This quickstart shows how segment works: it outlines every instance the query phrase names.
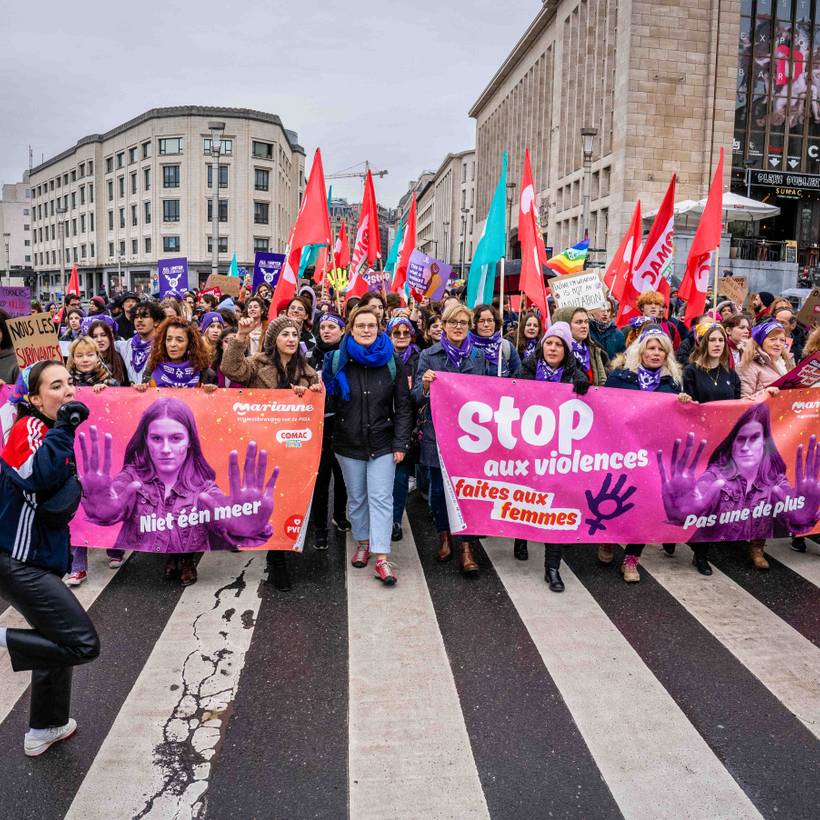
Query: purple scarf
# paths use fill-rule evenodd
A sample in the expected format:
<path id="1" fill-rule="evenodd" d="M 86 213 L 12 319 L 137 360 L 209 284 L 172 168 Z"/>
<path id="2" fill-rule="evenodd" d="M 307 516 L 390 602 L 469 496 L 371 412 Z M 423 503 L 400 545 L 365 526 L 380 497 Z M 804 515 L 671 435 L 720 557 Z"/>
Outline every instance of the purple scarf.
<path id="1" fill-rule="evenodd" d="M 406 365 L 414 354 L 415 353 L 420 352 L 420 348 L 416 344 L 412 343 L 403 350 L 400 355 L 403 363 Z"/>
<path id="2" fill-rule="evenodd" d="M 469 335 L 470 340 L 473 345 L 484 352 L 485 360 L 494 365 L 498 364 L 499 353 L 502 341 L 501 331 L 497 331 L 491 337 L 483 337 L 476 334 L 471 331 Z"/>
<path id="3" fill-rule="evenodd" d="M 544 359 L 539 359 L 536 366 L 535 380 L 551 382 L 560 382 L 565 368 L 562 366 L 554 369 L 550 367 Z"/>
<path id="4" fill-rule="evenodd" d="M 536 351 L 538 343 L 538 338 L 534 338 L 530 339 L 526 339 L 523 352 L 524 356 L 522 357 L 526 358 L 533 354 Z"/>
<path id="5" fill-rule="evenodd" d="M 440 343 L 446 354 L 448 362 L 460 371 L 462 362 L 469 357 L 472 351 L 472 345 L 470 335 L 466 336 L 459 347 L 454 346 L 447 338 L 445 334 L 441 335 Z"/>
<path id="6" fill-rule="evenodd" d="M 152 382 L 158 387 L 168 387 L 183 388 L 200 386 L 200 372 L 194 369 L 188 360 L 179 363 L 167 362 L 159 363 L 151 375 Z"/>
<path id="7" fill-rule="evenodd" d="M 590 352 L 587 344 L 578 342 L 573 339 L 572 342 L 572 351 L 584 371 L 587 372 L 590 370 Z"/>
<path id="8" fill-rule="evenodd" d="M 139 372 L 145 367 L 151 348 L 153 339 L 144 342 L 138 334 L 131 338 L 130 343 L 131 353 L 130 357 L 132 366 L 135 371 Z"/>
<path id="9" fill-rule="evenodd" d="M 639 365 L 637 372 L 639 387 L 641 391 L 654 391 L 658 389 L 662 375 L 662 368 L 651 370 Z"/>

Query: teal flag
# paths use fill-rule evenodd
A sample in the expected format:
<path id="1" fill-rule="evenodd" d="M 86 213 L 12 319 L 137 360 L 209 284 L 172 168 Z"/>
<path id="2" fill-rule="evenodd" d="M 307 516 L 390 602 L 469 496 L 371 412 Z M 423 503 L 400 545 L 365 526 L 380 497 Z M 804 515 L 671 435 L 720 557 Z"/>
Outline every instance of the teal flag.
<path id="1" fill-rule="evenodd" d="M 233 276 L 238 277 L 240 276 L 237 262 L 236 253 L 234 253 L 230 264 L 228 272 L 228 276 Z"/>
<path id="2" fill-rule="evenodd" d="M 385 264 L 384 270 L 392 274 L 395 272 L 395 267 L 398 261 L 399 252 L 405 227 L 405 223 L 400 223 L 393 243 L 390 249 L 387 260 Z"/>
<path id="3" fill-rule="evenodd" d="M 473 308 L 479 304 L 491 304 L 495 286 L 496 266 L 500 259 L 505 256 L 507 241 L 506 210 L 507 158 L 506 151 L 502 157 L 502 165 L 501 174 L 489 208 L 487 219 L 475 251 L 468 275 L 467 288 L 467 306 Z"/>

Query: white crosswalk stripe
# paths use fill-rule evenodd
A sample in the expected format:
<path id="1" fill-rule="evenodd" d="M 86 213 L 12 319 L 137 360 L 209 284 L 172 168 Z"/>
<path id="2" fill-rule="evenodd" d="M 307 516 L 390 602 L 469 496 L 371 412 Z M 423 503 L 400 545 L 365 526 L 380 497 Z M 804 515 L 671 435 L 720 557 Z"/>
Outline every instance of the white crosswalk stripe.
<path id="1" fill-rule="evenodd" d="M 811 540 L 807 540 L 807 549 L 804 554 L 791 549 L 790 539 L 778 539 L 767 542 L 766 552 L 796 573 L 820 588 L 820 546 Z"/>

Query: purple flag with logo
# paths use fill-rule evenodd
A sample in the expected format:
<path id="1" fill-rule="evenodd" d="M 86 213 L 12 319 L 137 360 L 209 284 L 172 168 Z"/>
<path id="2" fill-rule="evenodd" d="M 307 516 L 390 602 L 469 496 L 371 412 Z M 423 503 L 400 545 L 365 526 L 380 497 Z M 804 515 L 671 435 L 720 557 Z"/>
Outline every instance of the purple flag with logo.
<path id="1" fill-rule="evenodd" d="M 186 256 L 177 258 L 158 260 L 158 273 L 160 297 L 164 298 L 168 295 L 182 295 L 188 288 L 188 264 Z"/>
<path id="2" fill-rule="evenodd" d="M 255 292 L 261 284 L 266 284 L 273 290 L 276 286 L 280 272 L 286 258 L 284 254 L 265 252 L 258 252 L 255 254 L 254 271 L 252 285 L 253 292 Z"/>
<path id="3" fill-rule="evenodd" d="M 441 299 L 452 274 L 452 267 L 444 262 L 429 256 L 416 249 L 410 256 L 408 264 L 406 282 L 415 298 L 428 297 L 432 302 Z"/>

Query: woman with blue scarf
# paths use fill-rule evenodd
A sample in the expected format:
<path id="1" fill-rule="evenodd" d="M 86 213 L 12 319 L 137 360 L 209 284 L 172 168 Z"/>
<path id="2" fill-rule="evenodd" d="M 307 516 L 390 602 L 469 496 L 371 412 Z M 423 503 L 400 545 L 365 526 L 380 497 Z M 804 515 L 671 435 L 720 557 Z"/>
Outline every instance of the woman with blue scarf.
<path id="1" fill-rule="evenodd" d="M 352 561 L 354 568 L 366 567 L 372 552 L 376 556 L 375 576 L 387 586 L 396 584 L 395 570 L 389 561 L 393 516 L 393 489 L 396 465 L 403 461 L 409 447 L 413 416 L 407 373 L 388 336 L 379 330 L 379 317 L 372 306 L 362 306 L 351 312 L 348 325 L 349 329 L 343 338 L 338 351 L 327 353 L 322 369 L 322 375 L 336 418 L 333 436 L 333 447 L 342 470 L 348 495 L 348 509 L 356 548 Z"/>
<path id="2" fill-rule="evenodd" d="M 487 375 L 499 375 L 504 378 L 516 376 L 521 369 L 521 360 L 517 349 L 509 339 L 502 338 L 502 326 L 501 317 L 497 309 L 489 304 L 482 304 L 475 307 L 472 314 L 472 329 L 470 333 L 470 340 L 473 346 L 482 351 L 485 359 L 488 364 Z M 501 362 L 501 368 L 499 373 L 499 358 Z"/>

